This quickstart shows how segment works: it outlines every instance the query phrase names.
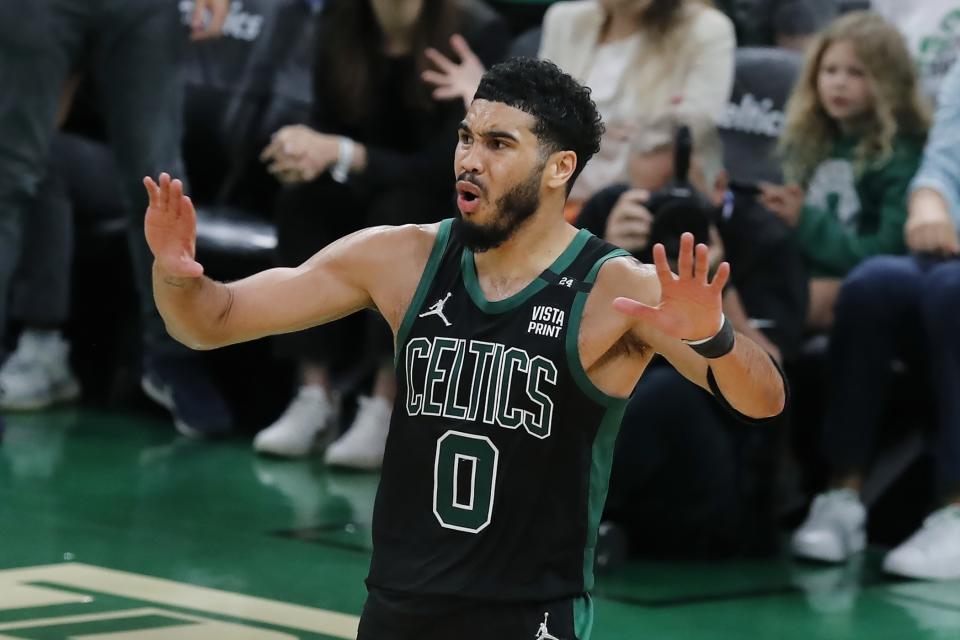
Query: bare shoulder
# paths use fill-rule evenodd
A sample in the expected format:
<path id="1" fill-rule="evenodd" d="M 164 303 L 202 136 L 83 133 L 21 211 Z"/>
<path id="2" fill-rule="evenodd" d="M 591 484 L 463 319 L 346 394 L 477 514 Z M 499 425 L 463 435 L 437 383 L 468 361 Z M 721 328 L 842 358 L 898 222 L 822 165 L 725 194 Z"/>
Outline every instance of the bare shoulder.
<path id="1" fill-rule="evenodd" d="M 593 289 L 595 295 L 611 302 L 618 297 L 628 297 L 648 305 L 657 305 L 660 298 L 660 286 L 654 266 L 642 263 L 635 258 L 623 256 L 609 260 L 602 266 Z"/>
<path id="2" fill-rule="evenodd" d="M 431 224 L 411 224 L 396 226 L 384 226 L 370 227 L 350 236 L 358 246 L 354 247 L 363 251 L 364 256 L 376 259 L 387 259 L 392 260 L 404 258 L 411 259 L 417 259 L 420 255 L 425 265 L 440 229 L 440 222 Z"/>
<path id="3" fill-rule="evenodd" d="M 370 227 L 345 238 L 349 243 L 343 254 L 349 256 L 344 267 L 363 279 L 362 285 L 369 293 L 372 302 L 392 327 L 397 328 L 412 299 L 429 259 L 440 229 L 440 222 L 431 224 Z"/>
<path id="4" fill-rule="evenodd" d="M 614 310 L 613 301 L 619 297 L 628 297 L 654 306 L 660 299 L 659 285 L 654 268 L 643 264 L 630 257 L 617 257 L 604 263 L 590 292 L 584 311 L 578 343 L 581 361 L 592 382 L 607 394 L 617 397 L 627 397 L 654 353 L 648 343 L 636 330 L 635 319 Z"/>

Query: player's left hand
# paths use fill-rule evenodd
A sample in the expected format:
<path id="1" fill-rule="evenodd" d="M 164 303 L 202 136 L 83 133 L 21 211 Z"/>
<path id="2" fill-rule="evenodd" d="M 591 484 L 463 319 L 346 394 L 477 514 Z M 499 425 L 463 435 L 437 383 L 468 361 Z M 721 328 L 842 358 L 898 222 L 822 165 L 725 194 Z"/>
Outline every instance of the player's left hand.
<path id="1" fill-rule="evenodd" d="M 196 41 L 220 37 L 229 12 L 230 0 L 195 0 L 193 13 L 191 21 L 191 39 Z"/>
<path id="2" fill-rule="evenodd" d="M 656 306 L 650 306 L 629 298 L 617 297 L 612 304 L 617 311 L 647 322 L 665 334 L 677 339 L 700 340 L 714 336 L 720 330 L 722 319 L 722 293 L 730 272 L 729 262 L 722 262 L 717 268 L 713 281 L 709 282 L 709 250 L 705 244 L 694 245 L 693 233 L 684 233 L 681 237 L 677 275 L 670 270 L 664 246 L 658 243 L 653 250 L 654 261 L 661 290 L 660 303 Z"/>

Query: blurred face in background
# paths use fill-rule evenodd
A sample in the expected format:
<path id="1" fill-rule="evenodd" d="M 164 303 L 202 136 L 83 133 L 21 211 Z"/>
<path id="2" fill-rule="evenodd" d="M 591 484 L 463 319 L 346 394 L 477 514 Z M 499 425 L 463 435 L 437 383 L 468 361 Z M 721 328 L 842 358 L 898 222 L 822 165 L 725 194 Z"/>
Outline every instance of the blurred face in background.
<path id="1" fill-rule="evenodd" d="M 422 12 L 425 0 L 368 0 L 381 27 L 386 32 L 411 32 Z"/>
<path id="2" fill-rule="evenodd" d="M 839 40 L 832 43 L 823 51 L 818 68 L 817 87 L 819 102 L 828 115 L 842 124 L 853 122 L 868 113 L 873 107 L 873 93 L 869 76 L 866 67 L 857 55 L 852 43 L 845 40 Z"/>
<path id="3" fill-rule="evenodd" d="M 667 186 L 673 178 L 674 148 L 673 144 L 666 144 L 647 151 L 633 152 L 628 165 L 628 173 L 632 187 L 646 190 L 652 193 L 661 190 Z M 692 187 L 705 198 L 716 206 L 722 202 L 725 185 L 709 185 L 702 169 L 701 163 L 695 151 L 691 158 L 688 178 Z"/>

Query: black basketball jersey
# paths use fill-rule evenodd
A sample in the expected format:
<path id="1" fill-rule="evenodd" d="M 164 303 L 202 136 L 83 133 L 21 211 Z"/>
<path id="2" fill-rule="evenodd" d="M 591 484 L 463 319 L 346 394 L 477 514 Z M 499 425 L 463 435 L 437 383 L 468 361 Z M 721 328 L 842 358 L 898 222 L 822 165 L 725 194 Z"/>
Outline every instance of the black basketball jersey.
<path id="1" fill-rule="evenodd" d="M 463 246 L 455 220 L 442 221 L 432 252 L 397 337 L 396 366 L 398 385 L 373 519 L 374 548 L 368 586 L 406 593 L 498 600 L 537 601 L 576 596 L 592 588 L 594 550 L 609 477 L 615 439 L 626 401 L 604 394 L 590 382 L 580 362 L 577 343 L 581 316 L 589 290 L 605 260 L 627 254 L 582 229 L 548 270 L 520 292 L 503 301 L 487 302 L 479 285 L 472 252 Z"/>

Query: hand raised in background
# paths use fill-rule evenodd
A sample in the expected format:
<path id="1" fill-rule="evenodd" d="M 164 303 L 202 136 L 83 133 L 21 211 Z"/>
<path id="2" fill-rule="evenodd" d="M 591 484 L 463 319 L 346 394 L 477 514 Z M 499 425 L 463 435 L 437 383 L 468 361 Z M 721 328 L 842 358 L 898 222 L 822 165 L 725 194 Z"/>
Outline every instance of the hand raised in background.
<path id="1" fill-rule="evenodd" d="M 177 278 L 199 278 L 203 273 L 203 267 L 195 259 L 196 233 L 196 214 L 190 198 L 183 194 L 183 183 L 179 180 L 172 180 L 167 172 L 159 175 L 159 184 L 150 177 L 145 177 L 143 181 L 149 196 L 149 204 L 145 218 L 145 232 L 147 243 L 160 269 L 168 275 Z"/>
<path id="2" fill-rule="evenodd" d="M 485 71 L 484 66 L 461 35 L 455 33 L 450 40 L 452 49 L 460 59 L 459 63 L 453 61 L 434 48 L 428 48 L 424 53 L 436 66 L 438 70 L 427 70 L 422 73 L 422 80 L 436 87 L 431 95 L 438 100 L 462 99 L 465 107 L 471 103 Z"/>

